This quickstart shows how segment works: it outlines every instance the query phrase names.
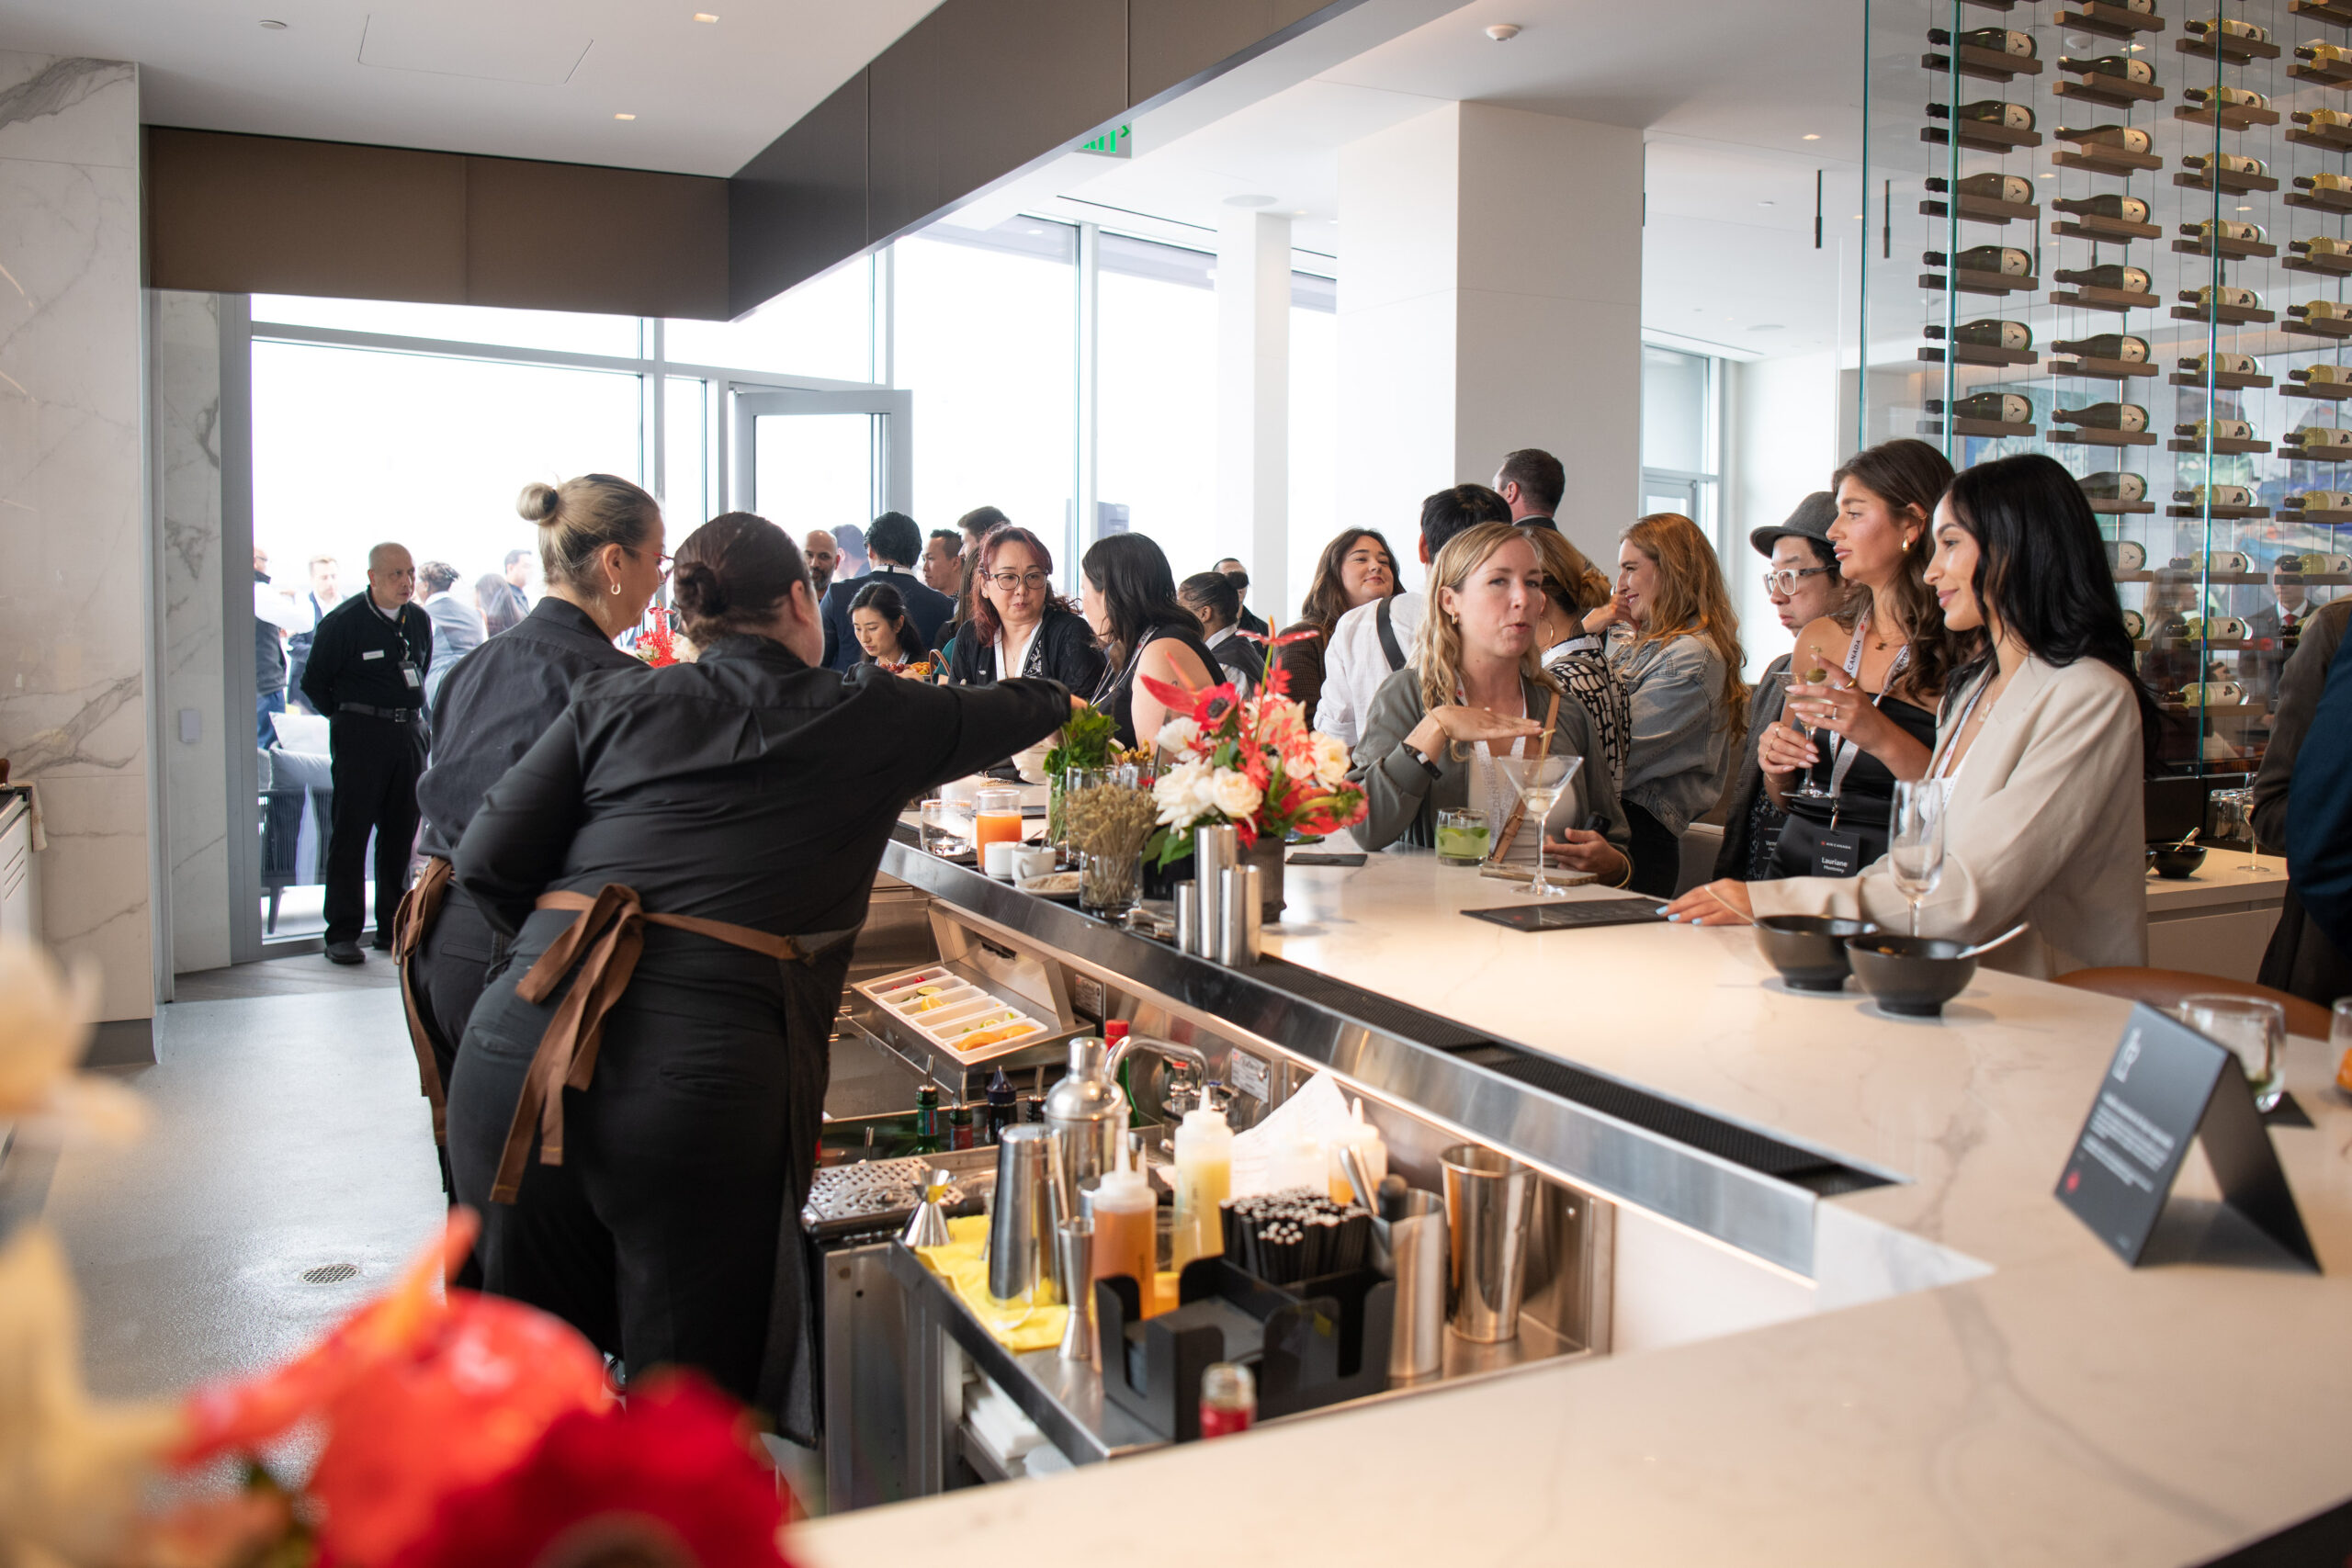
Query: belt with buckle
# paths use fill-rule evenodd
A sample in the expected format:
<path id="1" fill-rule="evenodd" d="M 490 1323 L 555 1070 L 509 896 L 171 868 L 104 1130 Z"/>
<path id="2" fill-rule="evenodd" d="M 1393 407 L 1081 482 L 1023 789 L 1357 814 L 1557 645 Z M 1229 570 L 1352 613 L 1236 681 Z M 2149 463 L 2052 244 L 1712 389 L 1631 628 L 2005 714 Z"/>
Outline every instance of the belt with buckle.
<path id="1" fill-rule="evenodd" d="M 402 724 L 415 723 L 421 721 L 423 709 L 414 707 L 389 708 L 356 703 L 344 703 L 337 705 L 336 717 L 346 714 L 372 717 Z"/>

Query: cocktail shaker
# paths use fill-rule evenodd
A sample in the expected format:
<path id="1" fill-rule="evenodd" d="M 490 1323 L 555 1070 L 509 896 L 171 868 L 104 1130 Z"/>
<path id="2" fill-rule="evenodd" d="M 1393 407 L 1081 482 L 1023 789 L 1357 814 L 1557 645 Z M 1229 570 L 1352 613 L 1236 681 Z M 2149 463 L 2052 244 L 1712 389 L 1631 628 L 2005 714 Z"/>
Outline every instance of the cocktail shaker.
<path id="1" fill-rule="evenodd" d="M 1464 1143 L 1448 1147 L 1442 1156 L 1450 1258 L 1450 1326 L 1464 1338 L 1479 1343 L 1498 1343 L 1514 1339 L 1524 1283 L 1529 1217 L 1534 1204 L 1536 1178 L 1532 1169 L 1492 1149 Z"/>
<path id="2" fill-rule="evenodd" d="M 1059 1136 L 1063 1163 L 1064 1219 L 1077 1216 L 1079 1194 L 1095 1187 L 1102 1175 L 1116 1168 L 1119 1142 L 1128 1124 L 1128 1102 L 1125 1093 L 1109 1075 L 1107 1043 L 1099 1037 L 1086 1036 L 1070 1041 L 1069 1073 L 1053 1086 L 1045 1100 L 1045 1124 Z"/>
<path id="3" fill-rule="evenodd" d="M 1058 1299 L 1054 1283 L 1051 1173 L 1048 1155 L 1052 1132 L 1042 1124 L 1024 1124 L 1006 1129 L 998 1145 L 997 1177 L 990 1216 L 988 1285 L 989 1295 L 1000 1301 L 1027 1300 L 1034 1304 L 1052 1304 Z"/>
<path id="4" fill-rule="evenodd" d="M 1400 1215 L 1379 1222 L 1378 1230 L 1385 1233 L 1391 1273 L 1396 1283 L 1389 1373 L 1392 1380 L 1413 1380 L 1432 1376 L 1441 1371 L 1447 1318 L 1447 1289 L 1450 1266 L 1449 1229 L 1444 1205 L 1437 1194 L 1415 1190 L 1405 1194 Z"/>

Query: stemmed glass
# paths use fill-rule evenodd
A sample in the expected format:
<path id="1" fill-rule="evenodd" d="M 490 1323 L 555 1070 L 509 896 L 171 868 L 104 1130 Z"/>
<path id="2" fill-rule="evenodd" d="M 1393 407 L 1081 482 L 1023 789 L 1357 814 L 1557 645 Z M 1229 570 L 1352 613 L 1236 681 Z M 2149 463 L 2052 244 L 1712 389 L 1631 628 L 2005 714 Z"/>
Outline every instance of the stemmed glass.
<path id="1" fill-rule="evenodd" d="M 1567 889 L 1551 885 L 1546 881 L 1543 824 L 1583 762 L 1582 756 L 1548 754 L 1535 757 L 1507 756 L 1495 759 L 1495 763 L 1524 807 L 1520 832 L 1534 832 L 1536 848 L 1534 874 L 1528 891 L 1532 897 L 1546 897 L 1564 895 Z"/>
<path id="2" fill-rule="evenodd" d="M 2251 817 L 2252 789 L 2248 787 L 2212 790 L 2209 796 L 2214 817 L 2216 836 L 2224 839 L 2234 837 L 2237 829 L 2243 828 L 2245 837 L 2248 859 L 2245 868 L 2249 873 L 2259 873 L 2258 848 Z"/>
<path id="3" fill-rule="evenodd" d="M 1890 826 L 1889 861 L 1898 888 L 1910 906 L 1911 936 L 1919 936 L 1919 907 L 1940 885 L 1945 854 L 1944 794 L 1939 780 L 1895 781 Z"/>
<path id="4" fill-rule="evenodd" d="M 1827 679 L 1828 668 L 1818 647 L 1808 647 L 1801 657 L 1805 666 L 1800 677 L 1794 659 L 1783 678 L 1784 693 L 1788 684 L 1799 680 L 1807 684 L 1817 685 Z M 1784 704 L 1787 721 L 1800 739 L 1809 739 L 1818 746 L 1820 731 L 1818 726 L 1809 726 L 1798 717 L 1794 706 Z M 1804 780 L 1796 794 L 1810 799 L 1828 799 L 1827 792 L 1816 783 L 1814 768 L 1809 765 L 1804 772 Z"/>

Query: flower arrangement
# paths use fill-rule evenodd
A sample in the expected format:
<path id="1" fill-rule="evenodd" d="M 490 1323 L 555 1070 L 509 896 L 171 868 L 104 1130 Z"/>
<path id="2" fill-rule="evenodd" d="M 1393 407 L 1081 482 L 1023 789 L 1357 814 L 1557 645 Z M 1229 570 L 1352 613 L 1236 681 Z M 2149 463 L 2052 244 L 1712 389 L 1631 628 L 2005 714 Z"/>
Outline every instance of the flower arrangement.
<path id="1" fill-rule="evenodd" d="M 633 649 L 637 657 L 652 668 L 667 667 L 681 662 L 673 612 L 657 606 L 648 610 L 651 624 L 639 633 Z"/>
<path id="2" fill-rule="evenodd" d="M 1244 850 L 1267 838 L 1278 843 L 1294 834 L 1318 838 L 1363 820 L 1366 808 L 1365 793 L 1345 778 L 1351 763 L 1347 747 L 1333 736 L 1314 731 L 1302 707 L 1288 696 L 1288 673 L 1274 658 L 1280 648 L 1321 633 L 1305 631 L 1269 638 L 1248 633 L 1240 634 L 1266 647 L 1265 674 L 1257 695 L 1244 700 L 1229 681 L 1196 692 L 1145 677 L 1145 687 L 1173 714 L 1158 734 L 1158 747 L 1177 760 L 1159 773 L 1153 789 L 1159 826 L 1150 847 L 1162 866 L 1192 852 L 1194 829 L 1204 825 L 1232 823 Z"/>

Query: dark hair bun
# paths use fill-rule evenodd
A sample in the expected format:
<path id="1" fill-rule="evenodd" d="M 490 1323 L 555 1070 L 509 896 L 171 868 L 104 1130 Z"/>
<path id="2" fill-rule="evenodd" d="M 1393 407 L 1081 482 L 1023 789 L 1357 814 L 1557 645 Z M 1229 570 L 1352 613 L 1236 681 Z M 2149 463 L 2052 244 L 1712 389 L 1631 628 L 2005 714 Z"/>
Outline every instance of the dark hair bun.
<path id="1" fill-rule="evenodd" d="M 700 560 L 678 563 L 673 577 L 673 596 L 677 607 L 685 616 L 695 619 L 717 619 L 724 616 L 728 609 L 728 597 L 718 572 Z"/>

